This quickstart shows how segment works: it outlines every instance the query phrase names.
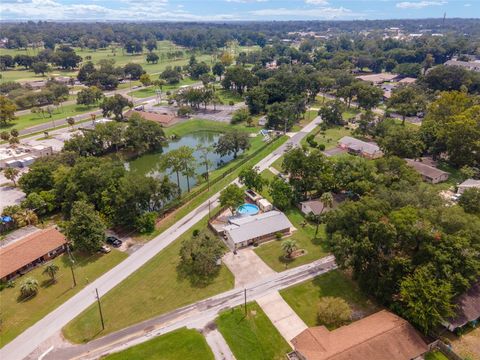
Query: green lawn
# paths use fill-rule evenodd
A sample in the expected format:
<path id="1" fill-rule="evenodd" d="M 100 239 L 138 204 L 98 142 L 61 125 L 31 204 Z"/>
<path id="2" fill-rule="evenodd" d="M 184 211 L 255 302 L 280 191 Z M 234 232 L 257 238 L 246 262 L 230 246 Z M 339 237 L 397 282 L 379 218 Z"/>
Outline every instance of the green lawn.
<path id="1" fill-rule="evenodd" d="M 439 351 L 432 351 L 434 352 L 430 352 L 426 355 L 425 360 L 448 360 L 448 357 L 444 355 L 444 354 Z"/>
<path id="2" fill-rule="evenodd" d="M 353 118 L 362 111 L 360 109 L 351 107 L 342 113 L 343 120 L 347 121 L 348 120 Z"/>
<path id="3" fill-rule="evenodd" d="M 216 322 L 219 330 L 225 339 L 237 360 L 280 360 L 285 359 L 285 355 L 291 350 L 288 344 L 282 337 L 274 326 L 257 303 L 247 303 L 248 314 L 245 318 L 244 308 L 241 306 L 224 312 L 217 318 Z"/>
<path id="4" fill-rule="evenodd" d="M 259 132 L 259 129 L 255 127 L 248 127 L 244 125 L 240 124 L 236 125 L 232 125 L 228 123 L 209 120 L 203 119 L 193 118 L 193 119 L 173 125 L 173 126 L 164 129 L 164 131 L 166 136 L 176 135 L 181 136 L 198 131 L 207 131 L 224 132 L 235 128 L 235 129 L 251 133 Z"/>
<path id="5" fill-rule="evenodd" d="M 134 359 L 151 360 L 213 360 L 214 356 L 204 337 L 197 330 L 183 328 L 152 339 L 144 343 L 135 346 L 121 352 L 112 354 L 102 359 L 105 360 L 130 360 Z"/>
<path id="6" fill-rule="evenodd" d="M 325 145 L 325 149 L 330 149 L 336 147 L 339 139 L 345 136 L 351 136 L 351 130 L 341 126 L 329 128 L 324 132 L 320 132 L 315 136 L 315 140 L 319 145 L 321 144 Z M 316 134 L 317 129 L 311 132 Z M 305 138 L 301 143 L 306 143 Z"/>
<path id="7" fill-rule="evenodd" d="M 42 115 L 41 113 L 30 113 L 20 116 L 14 121 L 9 123 L 6 127 L 19 130 L 27 128 L 44 123 L 48 123 L 49 121 L 53 125 L 56 120 L 58 120 L 95 110 L 97 107 L 93 105 L 93 106 L 78 105 L 74 104 L 64 105 L 54 110 L 51 117 L 47 114 Z M 57 122 L 55 125 L 56 126 L 60 125 Z"/>
<path id="8" fill-rule="evenodd" d="M 165 92 L 175 90 L 185 85 L 190 85 L 198 82 L 198 80 L 193 80 L 187 77 L 181 80 L 178 84 L 170 85 L 164 85 L 162 88 L 162 99 L 167 97 Z M 145 98 L 155 96 L 158 88 L 154 86 L 150 86 L 145 88 L 128 93 L 128 95 L 133 96 L 136 98 Z"/>
<path id="9" fill-rule="evenodd" d="M 232 101 L 235 103 L 243 102 L 245 101 L 243 96 L 229 90 L 221 89 L 223 88 L 218 88 L 215 92 L 219 97 L 225 105 L 230 105 L 228 104 Z"/>
<path id="10" fill-rule="evenodd" d="M 317 306 L 318 302 L 321 297 L 330 296 L 342 298 L 349 303 L 352 308 L 354 320 L 360 318 L 375 312 L 377 309 L 360 291 L 355 283 L 338 270 L 335 270 L 303 283 L 280 291 L 280 293 L 285 300 L 306 324 L 310 327 L 320 325 L 317 318 Z"/>
<path id="11" fill-rule="evenodd" d="M 75 271 L 77 286 L 72 289 L 72 277 L 69 265 L 70 263 L 67 255 L 63 255 L 52 261 L 60 267 L 56 284 L 50 284 L 47 276 L 42 274 L 44 268 L 40 267 L 30 272 L 24 276 L 16 279 L 14 288 L 7 288 L 0 292 L 1 313 L 0 332 L 0 347 L 11 341 L 22 332 L 56 308 L 78 292 L 91 282 L 126 258 L 126 254 L 113 249 L 112 252 L 104 255 L 96 254 L 89 256 L 74 253 L 76 261 Z M 19 301 L 20 285 L 25 279 L 30 277 L 35 278 L 39 283 L 39 291 L 36 296 L 26 301 Z"/>
<path id="12" fill-rule="evenodd" d="M 105 320 L 105 330 L 101 332 L 97 304 L 93 304 L 64 328 L 64 335 L 73 342 L 86 342 L 92 339 L 167 312 L 233 288 L 235 278 L 223 264 L 217 277 L 207 285 L 193 285 L 188 278 L 184 278 L 178 273 L 177 268 L 180 262 L 179 253 L 182 241 L 191 235 L 193 230 L 189 230 L 139 269 L 101 298 L 103 312 Z M 206 228 L 208 218 L 204 217 L 194 228 L 199 229 Z"/>

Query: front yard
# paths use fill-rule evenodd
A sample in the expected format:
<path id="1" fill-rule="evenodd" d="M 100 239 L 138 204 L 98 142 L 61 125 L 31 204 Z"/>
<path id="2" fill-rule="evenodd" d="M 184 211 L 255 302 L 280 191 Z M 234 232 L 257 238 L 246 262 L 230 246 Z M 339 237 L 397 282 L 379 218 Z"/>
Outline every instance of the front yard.
<path id="1" fill-rule="evenodd" d="M 193 229 L 204 229 L 208 223 L 206 217 L 198 223 L 139 269 L 101 298 L 103 313 L 105 320 L 105 330 L 101 331 L 97 304 L 93 304 L 64 328 L 64 335 L 70 340 L 77 343 L 86 342 L 109 333 L 158 315 L 162 314 L 233 288 L 235 278 L 223 264 L 217 277 L 207 285 L 193 285 L 188 278 L 182 277 L 177 270 L 180 262 L 179 253 L 183 239 L 191 236 Z"/>
<path id="2" fill-rule="evenodd" d="M 130 348 L 121 352 L 112 354 L 104 358 L 104 360 L 128 360 L 132 359 L 153 360 L 213 360 L 214 358 L 211 350 L 202 334 L 195 330 L 183 328 L 152 339 L 148 341 Z"/>
<path id="3" fill-rule="evenodd" d="M 319 299 L 326 296 L 343 298 L 349 304 L 353 311 L 353 320 L 357 320 L 373 313 L 379 309 L 362 294 L 355 283 L 338 270 L 335 270 L 303 283 L 281 291 L 280 294 L 304 322 L 310 327 L 320 325 L 317 316 L 317 308 Z"/>
<path id="4" fill-rule="evenodd" d="M 281 360 L 285 359 L 285 354 L 292 350 L 257 303 L 247 303 L 247 314 L 245 317 L 244 307 L 242 306 L 226 311 L 219 315 L 216 321 L 219 330 L 225 339 L 234 355 L 237 360 Z"/>
<path id="5" fill-rule="evenodd" d="M 125 253 L 112 249 L 111 253 L 103 255 L 99 254 L 85 255 L 74 253 L 75 263 L 74 271 L 76 276 L 77 286 L 72 288 L 73 282 L 70 267 L 70 261 L 67 254 L 58 257 L 53 261 L 59 268 L 56 283 L 51 283 L 46 275 L 42 274 L 44 267 L 40 267 L 15 280 L 15 287 L 3 289 L 0 293 L 1 314 L 0 329 L 0 347 L 11 341 L 22 332 L 59 306 L 82 289 L 89 283 L 119 263 L 127 257 Z M 39 293 L 34 297 L 25 301 L 19 299 L 20 285 L 26 278 L 35 278 L 39 284 Z"/>

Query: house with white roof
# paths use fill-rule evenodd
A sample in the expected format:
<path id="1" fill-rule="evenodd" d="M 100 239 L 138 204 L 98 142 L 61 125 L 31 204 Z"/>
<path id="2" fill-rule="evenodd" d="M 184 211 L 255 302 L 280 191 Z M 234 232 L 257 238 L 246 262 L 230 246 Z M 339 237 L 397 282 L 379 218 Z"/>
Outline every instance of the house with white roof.
<path id="1" fill-rule="evenodd" d="M 343 149 L 345 149 L 350 153 L 358 155 L 370 159 L 374 159 L 379 158 L 383 156 L 383 152 L 382 152 L 377 144 L 373 142 L 367 142 L 348 136 L 343 136 L 338 142 L 338 146 Z"/>
<path id="2" fill-rule="evenodd" d="M 237 249 L 251 245 L 255 243 L 258 244 L 275 238 L 276 234 L 288 235 L 293 230 L 293 226 L 285 214 L 279 211 L 275 210 L 251 216 L 239 217 L 230 218 L 228 225 L 224 228 L 224 235 L 228 246 L 232 249 Z"/>
<path id="3" fill-rule="evenodd" d="M 480 180 L 468 179 L 462 183 L 458 185 L 457 189 L 457 193 L 459 194 L 463 194 L 464 191 L 468 189 L 475 188 L 476 188 L 480 189 Z"/>

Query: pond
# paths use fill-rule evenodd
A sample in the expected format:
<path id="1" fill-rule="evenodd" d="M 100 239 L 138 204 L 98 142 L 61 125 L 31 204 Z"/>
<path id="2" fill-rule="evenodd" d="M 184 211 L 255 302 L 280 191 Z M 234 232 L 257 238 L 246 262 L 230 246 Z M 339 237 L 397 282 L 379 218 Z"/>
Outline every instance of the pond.
<path id="1" fill-rule="evenodd" d="M 213 146 L 217 141 L 221 134 L 216 132 L 208 131 L 199 131 L 190 134 L 186 134 L 178 140 L 168 142 L 161 153 L 146 154 L 129 162 L 126 165 L 129 170 L 137 174 L 161 178 L 166 174 L 159 169 L 161 156 L 166 153 L 172 150 L 177 149 L 182 146 L 188 146 L 195 149 L 200 144 L 204 146 Z M 233 159 L 233 155 L 225 156 L 222 157 L 213 152 L 208 154 L 208 159 L 210 160 L 209 169 L 210 172 L 227 163 Z M 180 174 L 180 187 L 182 192 L 187 191 L 187 178 Z M 198 164 L 195 175 L 199 176 L 204 174 L 206 169 L 204 165 Z M 194 151 L 194 157 L 200 162 L 201 151 Z M 190 183 L 191 189 L 197 182 L 197 178 L 190 178 Z M 176 174 L 169 174 L 169 178 L 176 184 Z"/>

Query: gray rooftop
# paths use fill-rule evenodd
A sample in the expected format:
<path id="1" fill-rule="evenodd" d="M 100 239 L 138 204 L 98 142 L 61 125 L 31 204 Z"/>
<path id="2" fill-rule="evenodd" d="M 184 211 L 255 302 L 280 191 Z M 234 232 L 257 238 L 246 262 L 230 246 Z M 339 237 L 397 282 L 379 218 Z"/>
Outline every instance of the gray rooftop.
<path id="1" fill-rule="evenodd" d="M 429 165 L 422 162 L 411 159 L 404 159 L 407 163 L 408 165 L 412 167 L 419 173 L 423 176 L 427 177 L 432 179 L 437 178 L 445 174 L 449 175 L 449 173 L 432 166 Z"/>
<path id="2" fill-rule="evenodd" d="M 293 227 L 293 226 L 287 217 L 281 211 L 272 211 L 253 216 L 249 216 L 237 219 L 231 219 L 230 222 L 232 224 L 225 227 L 225 232 L 227 233 L 234 243 L 240 243 L 255 238 L 271 234 Z"/>
<path id="3" fill-rule="evenodd" d="M 480 189 L 480 180 L 471 179 L 467 179 L 462 183 L 457 186 L 462 187 L 479 187 Z"/>
<path id="4" fill-rule="evenodd" d="M 376 154 L 377 152 L 381 152 L 380 148 L 379 147 L 376 143 L 371 142 L 367 142 L 348 136 L 344 136 L 337 142 L 341 145 L 343 145 L 353 150 L 360 151 L 369 154 Z"/>

